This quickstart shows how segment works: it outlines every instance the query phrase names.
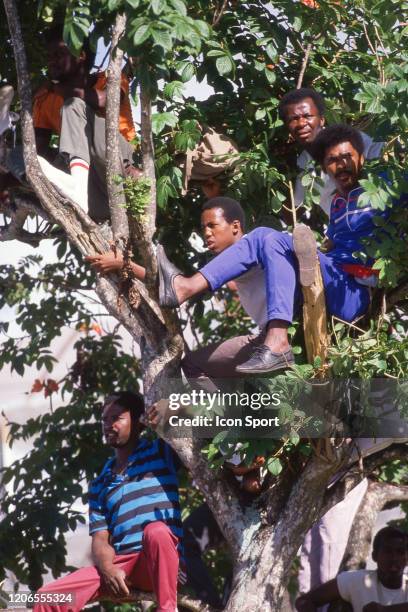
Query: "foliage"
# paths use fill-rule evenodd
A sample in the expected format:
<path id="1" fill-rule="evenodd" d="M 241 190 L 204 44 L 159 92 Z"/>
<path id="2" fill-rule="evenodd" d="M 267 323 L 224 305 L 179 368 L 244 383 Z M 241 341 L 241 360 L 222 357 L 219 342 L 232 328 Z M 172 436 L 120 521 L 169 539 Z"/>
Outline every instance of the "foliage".
<path id="1" fill-rule="evenodd" d="M 138 219 L 137 218 L 143 215 L 148 206 L 150 195 L 151 183 L 149 179 L 143 178 L 135 179 L 131 177 L 126 177 L 123 181 L 123 188 L 126 200 L 126 209 L 131 217 Z"/>
<path id="2" fill-rule="evenodd" d="M 53 18 L 65 18 L 64 39 L 78 53 L 92 21 L 92 44 L 102 35 L 107 45 L 115 12 L 126 11 L 128 28 L 121 44 L 128 55 L 135 58 L 132 91 L 136 97 L 138 84 L 143 83 L 154 97 L 157 112 L 153 116 L 158 194 L 158 236 L 172 260 L 189 272 L 206 258 L 191 248 L 188 238 L 198 228 L 201 194 L 193 193 L 181 199 L 181 171 L 177 162 L 178 154 L 195 145 L 200 137 L 199 124 L 211 126 L 235 139 L 242 151 L 242 162 L 230 186 L 230 193 L 242 201 L 251 227 L 260 223 L 282 228 L 282 206 L 289 202 L 289 183 L 296 176 L 296 146 L 289 141 L 277 111 L 279 97 L 296 85 L 308 43 L 312 48 L 303 83 L 325 93 L 328 123 L 346 120 L 385 143 L 388 182 L 378 177 L 385 165 L 369 166 L 363 184 L 376 207 L 382 209 L 406 189 L 408 122 L 407 2 L 399 0 L 308 1 L 274 0 L 227 1 L 224 13 L 218 0 L 95 0 L 43 0 L 38 3 L 23 0 L 18 3 L 35 86 L 41 81 L 45 68 L 45 53 L 41 45 L 42 33 Z M 51 567 L 55 575 L 64 570 L 65 531 L 82 519 L 69 505 L 83 493 L 81 484 L 94 473 L 105 453 L 95 441 L 94 404 L 115 388 L 136 386 L 137 364 L 120 350 L 118 335 L 95 337 L 91 329 L 95 319 L 80 294 L 91 289 L 95 278 L 63 240 L 58 243 L 59 263 L 42 267 L 38 256 L 27 258 L 16 268 L 0 267 L 0 306 L 13 306 L 22 337 L 8 337 L 7 323 L 1 326 L 5 336 L 0 357 L 0 367 L 9 364 L 20 376 L 28 365 L 45 366 L 51 376 L 35 386 L 40 393 L 48 389 L 55 404 L 51 374 L 55 363 L 50 344 L 64 326 L 85 326 L 86 336 L 77 342 L 78 361 L 59 385 L 71 402 L 19 427 L 11 425 L 11 439 L 35 437 L 30 455 L 6 470 L 4 478 L 15 485 L 15 492 L 3 500 L 3 510 L 8 513 L 0 529 L 1 567 L 13 570 L 19 579 L 36 588 L 46 567 Z M 398 320 L 407 310 L 405 303 L 386 325 L 370 323 L 361 333 L 334 321 L 334 345 L 330 355 L 335 374 L 366 377 L 406 375 L 407 345 L 389 334 L 391 323 L 400 335 L 406 334 L 406 325 Z M 369 246 L 384 285 L 394 286 L 407 280 L 407 256 L 403 238 L 407 231 L 407 217 L 398 210 L 384 239 Z M 295 432 L 285 440 L 244 440 L 241 447 L 242 459 L 249 464 L 256 455 L 268 455 L 267 468 L 271 474 L 283 477 L 293 469 L 291 462 L 298 456 L 306 457 L 311 448 Z M 192 312 L 192 325 L 207 343 L 251 330 L 236 301 L 227 301 L 224 313 L 197 305 Z M 5 17 L 0 15 L 0 37 L 6 42 L 0 61 L 0 78 L 15 84 L 16 80 Z M 125 181 L 125 192 L 134 213 L 143 214 L 148 184 Z M 208 459 L 219 466 L 231 451 L 224 436 L 212 441 L 207 448 Z M 185 92 L 195 82 L 207 84 L 213 89 L 206 100 L 199 102 Z M 294 328 L 299 368 L 303 362 L 301 333 Z M 313 229 L 322 236 L 325 219 L 312 217 Z M 309 188 L 308 209 L 313 205 L 313 188 L 306 172 L 303 183 Z M 295 372 L 298 381 L 313 374 L 311 365 Z M 393 480 L 400 467 L 391 465 L 385 477 Z"/>

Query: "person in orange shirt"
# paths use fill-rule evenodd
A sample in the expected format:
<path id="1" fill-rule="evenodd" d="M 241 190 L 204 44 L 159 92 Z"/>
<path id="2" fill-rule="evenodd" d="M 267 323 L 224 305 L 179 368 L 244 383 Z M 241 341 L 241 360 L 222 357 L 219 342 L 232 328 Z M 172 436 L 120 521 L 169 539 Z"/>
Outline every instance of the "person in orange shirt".
<path id="1" fill-rule="evenodd" d="M 63 192 L 85 209 L 95 221 L 103 221 L 109 218 L 109 212 L 106 183 L 105 107 L 106 103 L 106 75 L 102 72 L 90 72 L 94 64 L 95 54 L 90 48 L 89 40 L 86 40 L 81 51 L 77 57 L 72 54 L 63 40 L 62 25 L 56 25 L 48 30 L 45 35 L 48 58 L 48 70 L 49 82 L 38 90 L 34 96 L 33 115 L 37 146 L 41 166 L 49 179 Z M 131 142 L 136 137 L 128 94 L 129 86 L 127 78 L 123 74 L 122 79 L 119 127 L 120 131 L 120 151 L 123 162 L 124 174 L 130 174 L 136 177 L 140 175 L 140 171 L 132 166 L 133 148 Z M 70 175 L 54 167 L 56 150 L 50 148 L 50 140 L 53 134 L 59 135 L 59 155 L 69 167 Z"/>

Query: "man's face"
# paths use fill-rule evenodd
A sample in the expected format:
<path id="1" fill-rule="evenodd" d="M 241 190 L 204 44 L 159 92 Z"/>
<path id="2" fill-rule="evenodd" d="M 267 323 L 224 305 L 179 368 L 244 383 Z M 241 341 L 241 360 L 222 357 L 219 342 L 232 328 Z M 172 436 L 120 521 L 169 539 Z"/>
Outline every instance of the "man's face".
<path id="1" fill-rule="evenodd" d="M 327 148 L 324 158 L 323 167 L 326 173 L 335 181 L 336 187 L 341 195 L 346 196 L 353 188 L 357 187 L 360 174 L 364 161 L 363 157 L 354 147 L 351 143 L 347 141 Z"/>
<path id="2" fill-rule="evenodd" d="M 285 124 L 290 134 L 299 145 L 306 146 L 314 141 L 317 135 L 324 125 L 324 119 L 320 114 L 318 109 L 312 98 L 307 97 L 299 102 L 290 104 L 286 108 Z"/>
<path id="3" fill-rule="evenodd" d="M 126 445 L 130 440 L 132 433 L 132 421 L 130 412 L 118 404 L 111 402 L 105 405 L 102 416 L 102 427 L 105 438 L 108 445 L 114 448 L 119 448 Z"/>
<path id="4" fill-rule="evenodd" d="M 390 537 L 383 540 L 376 554 L 373 553 L 373 558 L 377 565 L 378 574 L 384 586 L 391 585 L 392 589 L 394 584 L 398 587 L 405 568 L 408 563 L 408 558 L 407 543 L 405 539 L 401 537 Z"/>
<path id="5" fill-rule="evenodd" d="M 76 74 L 79 65 L 83 60 L 82 53 L 78 58 L 73 56 L 66 45 L 63 41 L 50 41 L 47 47 L 48 74 L 50 79 L 54 81 L 63 82 L 68 80 Z"/>
<path id="6" fill-rule="evenodd" d="M 206 198 L 209 199 L 220 196 L 221 194 L 221 184 L 218 180 L 213 178 L 209 178 L 201 184 L 201 188 Z"/>
<path id="7" fill-rule="evenodd" d="M 206 245 L 211 252 L 215 254 L 219 253 L 236 242 L 242 234 L 241 227 L 239 221 L 234 221 L 230 223 L 225 219 L 223 210 L 220 208 L 211 208 L 213 209 L 204 210 L 201 216 L 201 227 L 204 240 Z"/>

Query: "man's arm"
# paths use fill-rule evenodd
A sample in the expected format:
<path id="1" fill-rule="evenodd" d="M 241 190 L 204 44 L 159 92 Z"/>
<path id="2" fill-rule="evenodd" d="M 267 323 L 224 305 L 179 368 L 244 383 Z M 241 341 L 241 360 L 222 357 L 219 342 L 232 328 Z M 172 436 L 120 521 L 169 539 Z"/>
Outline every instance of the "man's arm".
<path id="1" fill-rule="evenodd" d="M 119 252 L 108 251 L 110 252 L 99 255 L 85 257 L 85 261 L 89 262 L 96 271 L 102 274 L 118 271 L 123 268 L 123 255 Z M 139 280 L 144 281 L 145 277 L 145 268 L 133 262 L 130 262 L 131 269 L 135 276 Z"/>
<path id="2" fill-rule="evenodd" d="M 320 586 L 306 594 L 299 597 L 296 601 L 295 605 L 298 612 L 316 612 L 317 608 L 325 604 L 337 601 L 341 599 L 337 584 L 337 580 L 333 579 Z"/>
<path id="3" fill-rule="evenodd" d="M 93 561 L 100 573 L 103 581 L 109 590 L 114 596 L 119 597 L 129 595 L 129 589 L 126 583 L 126 574 L 124 570 L 114 565 L 115 552 L 109 541 L 109 530 L 101 530 L 96 532 L 92 536 L 92 555 Z"/>

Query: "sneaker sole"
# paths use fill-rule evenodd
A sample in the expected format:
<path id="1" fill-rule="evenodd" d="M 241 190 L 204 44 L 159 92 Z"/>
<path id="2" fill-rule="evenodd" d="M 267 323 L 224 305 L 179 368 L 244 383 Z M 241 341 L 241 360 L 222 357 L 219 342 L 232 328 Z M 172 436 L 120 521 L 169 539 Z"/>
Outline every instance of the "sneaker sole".
<path id="1" fill-rule="evenodd" d="M 298 262 L 299 266 L 300 284 L 304 287 L 308 287 L 312 285 L 315 280 L 317 267 L 317 247 L 315 238 L 310 228 L 306 225 L 300 224 L 293 229 L 293 243 L 294 249 Z"/>

